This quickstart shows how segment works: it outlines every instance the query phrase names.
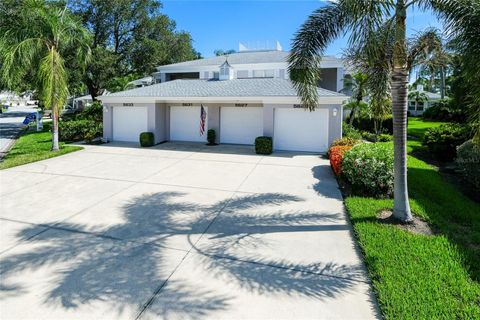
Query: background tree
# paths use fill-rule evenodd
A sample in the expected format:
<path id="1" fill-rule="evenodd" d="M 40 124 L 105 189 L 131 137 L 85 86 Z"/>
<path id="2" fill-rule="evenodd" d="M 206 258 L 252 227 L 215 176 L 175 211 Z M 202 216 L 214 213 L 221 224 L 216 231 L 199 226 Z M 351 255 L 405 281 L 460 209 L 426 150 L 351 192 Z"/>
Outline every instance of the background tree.
<path id="1" fill-rule="evenodd" d="M 175 22 L 161 12 L 161 2 L 156 0 L 73 0 L 69 6 L 74 13 L 81 17 L 84 25 L 92 34 L 92 58 L 85 79 L 88 89 L 94 99 L 100 94 L 99 90 L 106 88 L 112 90 L 117 87 L 113 78 L 126 76 L 132 74 L 139 78 L 152 73 L 156 66 L 200 58 L 200 54 L 193 49 L 191 36 L 188 32 L 177 31 Z"/>
<path id="2" fill-rule="evenodd" d="M 79 22 L 67 12 L 66 8 L 59 8 L 58 3 L 33 0 L 27 0 L 20 3 L 19 8 L 21 13 L 7 25 L 2 25 L 0 32 L 3 36 L 0 42 L 0 55 L 2 63 L 1 76 L 4 82 L 10 85 L 18 83 L 20 79 L 26 75 L 31 74 L 30 70 L 34 69 L 34 82 L 40 94 L 45 107 L 52 110 L 53 125 L 52 130 L 52 151 L 59 150 L 58 135 L 58 113 L 65 104 L 68 97 L 68 74 L 65 64 L 65 56 L 74 49 L 77 65 L 81 65 L 86 62 L 90 53 L 89 42 L 89 35 Z"/>
<path id="3" fill-rule="evenodd" d="M 356 115 L 356 111 L 360 108 L 362 103 L 364 99 L 368 93 L 367 83 L 368 79 L 368 75 L 359 71 L 358 73 L 354 73 L 351 77 L 344 77 L 344 90 L 351 92 L 353 100 L 346 105 L 348 107 L 351 109 L 349 121 L 350 124 L 353 124 L 354 119 Z"/>
<path id="4" fill-rule="evenodd" d="M 214 54 L 217 56 L 221 56 L 228 55 L 233 53 L 237 53 L 236 52 L 234 49 L 224 50 L 220 49 L 216 49 L 215 51 L 214 49 Z"/>
<path id="5" fill-rule="evenodd" d="M 428 79 L 425 84 L 426 89 L 431 92 L 439 91 L 442 99 L 446 96 L 446 86 L 445 82 L 447 70 L 451 61 L 451 55 L 448 51 L 442 35 L 437 28 L 429 28 L 419 33 L 409 41 L 409 55 L 415 57 L 414 66 L 418 66 L 420 77 L 424 77 Z"/>
<path id="6" fill-rule="evenodd" d="M 364 0 L 338 0 L 327 4 L 314 12 L 307 20 L 296 34 L 289 59 L 289 69 L 292 80 L 305 106 L 312 110 L 316 108 L 318 99 L 317 84 L 320 79 L 320 67 L 321 57 L 329 43 L 346 31 L 350 31 L 349 46 L 364 46 L 367 55 L 373 61 L 382 64 L 387 64 L 385 70 L 390 70 L 390 81 L 393 117 L 394 143 L 394 216 L 402 221 L 411 221 L 412 217 L 408 198 L 407 179 L 406 152 L 407 102 L 408 89 L 409 65 L 406 30 L 407 9 L 415 7 L 420 10 L 429 8 L 436 12 L 451 26 L 456 28 L 460 34 L 467 28 L 478 35 L 479 31 L 465 25 L 473 23 L 465 20 L 458 12 L 465 13 L 469 10 L 476 9 L 480 5 L 475 1 L 462 0 L 458 1 L 448 0 L 396 0 L 386 1 Z M 385 53 L 391 54 L 392 60 L 381 58 Z M 379 39 L 384 40 L 386 47 L 379 47 Z M 470 46 L 474 45 L 468 40 L 465 45 Z"/>

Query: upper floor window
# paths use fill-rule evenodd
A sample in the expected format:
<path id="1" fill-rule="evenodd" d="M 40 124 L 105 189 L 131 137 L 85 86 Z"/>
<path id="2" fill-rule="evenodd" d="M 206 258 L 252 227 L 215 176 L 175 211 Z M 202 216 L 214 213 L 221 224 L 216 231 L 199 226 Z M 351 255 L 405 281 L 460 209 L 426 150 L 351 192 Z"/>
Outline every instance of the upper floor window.
<path id="1" fill-rule="evenodd" d="M 274 76 L 274 70 L 272 69 L 268 69 L 270 70 L 253 70 L 253 77 L 256 78 L 273 78 Z"/>
<path id="2" fill-rule="evenodd" d="M 240 79 L 248 78 L 248 70 L 238 70 L 237 73 L 237 78 Z"/>

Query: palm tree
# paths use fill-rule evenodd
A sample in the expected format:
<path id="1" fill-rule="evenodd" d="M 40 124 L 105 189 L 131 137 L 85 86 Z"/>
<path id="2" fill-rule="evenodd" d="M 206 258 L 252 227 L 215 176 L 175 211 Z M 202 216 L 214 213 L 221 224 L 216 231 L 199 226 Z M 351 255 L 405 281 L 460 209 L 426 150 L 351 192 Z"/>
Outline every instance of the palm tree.
<path id="1" fill-rule="evenodd" d="M 430 9 L 438 13 L 449 25 L 452 29 L 461 31 L 464 25 L 470 24 L 468 30 L 478 34 L 470 21 L 462 16 L 474 9 L 478 12 L 478 1 L 468 0 L 340 0 L 330 2 L 313 12 L 297 33 L 294 39 L 289 60 L 289 70 L 291 78 L 305 107 L 311 110 L 316 109 L 318 98 L 316 87 L 320 77 L 320 67 L 321 57 L 329 43 L 346 31 L 350 32 L 349 46 L 360 46 L 365 43 L 368 54 L 375 61 L 380 64 L 390 63 L 381 59 L 379 53 L 387 51 L 391 52 L 392 60 L 389 66 L 392 103 L 394 134 L 394 206 L 393 213 L 395 217 L 402 221 L 407 222 L 412 220 L 412 216 L 409 203 L 407 182 L 406 147 L 407 105 L 409 66 L 406 30 L 407 10 L 416 6 L 419 10 Z M 386 34 L 385 38 L 387 47 L 379 49 L 377 38 L 379 34 Z M 472 41 L 469 45 L 474 45 Z"/>
<path id="2" fill-rule="evenodd" d="M 58 120 L 59 112 L 65 104 L 68 97 L 67 74 L 65 63 L 65 55 L 68 50 L 73 48 L 79 65 L 84 66 L 90 54 L 89 41 L 89 36 L 86 30 L 64 8 L 60 8 L 53 3 L 35 0 L 26 0 L 20 4 L 23 14 L 16 22 L 8 25 L 3 25 L 0 34 L 4 34 L 0 41 L 0 55 L 2 62 L 1 77 L 7 84 L 12 83 L 34 69 L 35 81 L 46 109 L 52 109 L 52 151 L 59 151 L 58 132 Z"/>
<path id="3" fill-rule="evenodd" d="M 353 74 L 351 78 L 349 77 L 344 78 L 344 90 L 351 91 L 354 100 L 348 104 L 351 108 L 349 123 L 352 124 L 356 114 L 356 111 L 360 106 L 364 98 L 367 94 L 367 87 L 368 75 L 364 73 L 359 72 Z"/>
<path id="4" fill-rule="evenodd" d="M 415 64 L 419 66 L 422 72 L 430 76 L 429 85 L 431 91 L 432 91 L 435 83 L 435 79 L 438 74 L 440 77 L 440 83 L 439 83 L 441 98 L 445 98 L 445 82 L 446 70 L 451 61 L 451 57 L 446 48 L 442 35 L 438 29 L 434 28 L 429 28 L 419 33 L 411 40 L 410 53 L 415 55 Z"/>
<path id="5" fill-rule="evenodd" d="M 415 111 L 417 111 L 419 104 L 428 101 L 428 97 L 424 92 L 417 90 L 409 92 L 408 97 L 410 100 L 414 100 L 415 102 Z"/>

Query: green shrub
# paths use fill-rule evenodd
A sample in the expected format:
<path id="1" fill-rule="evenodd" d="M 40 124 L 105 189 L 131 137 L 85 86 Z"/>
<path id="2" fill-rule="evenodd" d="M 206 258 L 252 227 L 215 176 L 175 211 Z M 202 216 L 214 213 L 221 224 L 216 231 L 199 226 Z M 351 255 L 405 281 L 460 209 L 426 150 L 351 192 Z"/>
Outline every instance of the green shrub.
<path id="1" fill-rule="evenodd" d="M 255 152 L 258 154 L 263 154 L 268 155 L 272 153 L 273 151 L 273 142 L 271 137 L 261 136 L 262 137 L 257 137 L 255 140 Z"/>
<path id="2" fill-rule="evenodd" d="M 454 159 L 456 154 L 456 147 L 468 140 L 471 136 L 471 131 L 469 127 L 461 124 L 450 123 L 426 130 L 423 139 L 423 145 L 427 146 L 430 152 L 437 158 L 441 160 L 450 161 Z"/>
<path id="3" fill-rule="evenodd" d="M 393 166 L 393 149 L 391 143 L 373 143 L 371 144 L 360 144 L 355 146 L 344 154 L 342 165 L 342 176 L 351 184 L 353 192 L 360 195 L 379 197 L 390 197 L 393 193 L 393 181 L 394 177 Z"/>
<path id="4" fill-rule="evenodd" d="M 207 140 L 209 145 L 214 145 L 216 140 L 216 133 L 214 129 L 209 129 L 207 132 Z"/>
<path id="5" fill-rule="evenodd" d="M 361 134 L 363 139 L 364 139 L 371 142 L 377 142 L 377 135 L 373 133 L 366 131 L 362 131 Z"/>
<path id="6" fill-rule="evenodd" d="M 353 146 L 357 144 L 361 143 L 361 140 L 348 137 L 344 137 L 333 141 L 331 147 L 338 146 Z"/>
<path id="7" fill-rule="evenodd" d="M 103 122 L 103 107 L 101 103 L 97 101 L 96 101 L 91 105 L 86 107 L 78 114 L 75 117 L 76 120 L 92 120 L 98 122 Z"/>
<path id="8" fill-rule="evenodd" d="M 362 138 L 362 134 L 351 125 L 347 123 L 343 122 L 342 125 L 342 127 L 343 137 L 350 138 L 358 140 L 361 140 Z"/>
<path id="9" fill-rule="evenodd" d="M 140 145 L 143 147 L 150 147 L 154 145 L 155 143 L 154 137 L 154 133 L 150 132 L 142 132 L 139 137 Z"/>
<path id="10" fill-rule="evenodd" d="M 459 107 L 453 100 L 449 99 L 445 99 L 439 101 L 435 103 L 430 107 L 424 111 L 423 115 L 422 115 L 424 119 L 430 120 L 443 121 L 448 121 L 463 122 L 467 119 L 466 108 Z"/>
<path id="11" fill-rule="evenodd" d="M 374 122 L 374 118 L 362 117 L 358 117 L 360 118 L 355 118 L 353 122 L 353 127 L 360 131 L 376 132 L 375 131 Z M 391 134 L 393 133 L 393 118 L 391 117 L 387 117 L 382 123 L 382 131 Z"/>
<path id="12" fill-rule="evenodd" d="M 480 189 L 480 146 L 475 144 L 472 140 L 468 140 L 457 148 L 457 157 L 455 161 L 457 165 L 462 172 L 466 179 L 472 183 L 477 189 Z"/>
<path id="13" fill-rule="evenodd" d="M 365 131 L 364 130 L 361 134 L 363 138 L 364 139 L 371 142 L 388 142 L 393 140 L 393 136 L 389 134 L 381 134 L 377 135 L 377 134 Z"/>
<path id="14" fill-rule="evenodd" d="M 60 121 L 59 126 L 60 140 L 65 141 L 79 141 L 84 140 L 87 142 L 91 142 L 94 138 L 102 136 L 103 132 L 103 128 L 102 124 L 92 120 L 73 120 L 71 121 Z"/>
<path id="15" fill-rule="evenodd" d="M 393 141 L 393 136 L 389 134 L 380 134 L 379 136 L 378 134 L 377 141 L 380 142 L 386 142 Z"/>

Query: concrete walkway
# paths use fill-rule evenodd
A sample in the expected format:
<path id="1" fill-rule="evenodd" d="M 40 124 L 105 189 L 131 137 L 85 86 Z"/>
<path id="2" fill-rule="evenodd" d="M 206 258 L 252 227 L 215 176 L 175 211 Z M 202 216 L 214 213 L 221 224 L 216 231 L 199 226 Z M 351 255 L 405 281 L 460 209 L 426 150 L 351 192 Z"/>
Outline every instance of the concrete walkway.
<path id="1" fill-rule="evenodd" d="M 344 212 L 341 196 L 327 161 L 316 155 L 280 153 L 269 156 L 255 156 L 251 147 L 215 146 L 167 143 L 151 148 L 139 148 L 126 144 L 111 144 L 88 147 L 84 150 L 48 160 L 0 171 L 0 319 L 350 319 L 372 319 L 378 316 L 369 281 L 352 236 L 351 227 Z"/>

